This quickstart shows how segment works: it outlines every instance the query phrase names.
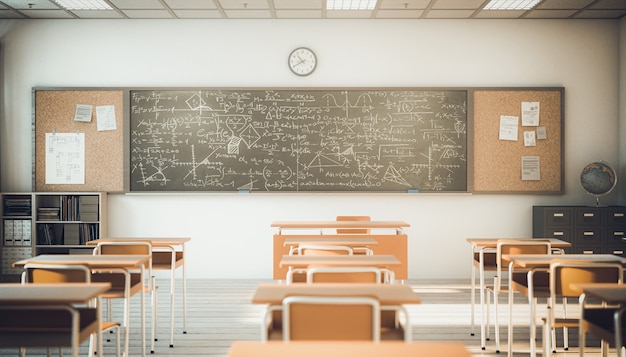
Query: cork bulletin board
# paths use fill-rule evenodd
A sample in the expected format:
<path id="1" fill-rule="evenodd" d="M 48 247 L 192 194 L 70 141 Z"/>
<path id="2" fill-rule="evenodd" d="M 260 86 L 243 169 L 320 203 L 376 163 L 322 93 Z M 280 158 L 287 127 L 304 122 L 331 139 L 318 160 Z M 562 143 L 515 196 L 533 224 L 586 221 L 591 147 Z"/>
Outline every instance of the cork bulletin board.
<path id="1" fill-rule="evenodd" d="M 124 191 L 125 174 L 124 155 L 124 128 L 125 98 L 123 90 L 111 89 L 90 89 L 33 89 L 35 132 L 34 185 L 36 191 L 44 192 L 49 191 L 94 191 L 117 192 Z M 46 184 L 46 133 L 84 133 L 85 137 L 85 180 L 84 184 Z M 114 105 L 116 130 L 97 131 L 96 106 L 109 106 Z M 88 122 L 74 121 L 77 104 L 93 106 L 92 120 Z"/>
<path id="2" fill-rule="evenodd" d="M 473 175 L 474 193 L 516 193 L 563 194 L 563 116 L 563 88 L 515 88 L 513 89 L 476 89 L 473 93 L 474 98 Z M 519 117 L 517 140 L 500 140 L 499 135 L 501 116 Z M 522 126 L 522 102 L 539 102 L 539 126 Z M 522 157 L 539 157 L 539 179 L 527 180 L 522 179 Z M 536 146 L 527 146 L 524 141 L 524 132 L 531 131 L 537 132 L 545 128 L 545 140 L 536 136 Z"/>

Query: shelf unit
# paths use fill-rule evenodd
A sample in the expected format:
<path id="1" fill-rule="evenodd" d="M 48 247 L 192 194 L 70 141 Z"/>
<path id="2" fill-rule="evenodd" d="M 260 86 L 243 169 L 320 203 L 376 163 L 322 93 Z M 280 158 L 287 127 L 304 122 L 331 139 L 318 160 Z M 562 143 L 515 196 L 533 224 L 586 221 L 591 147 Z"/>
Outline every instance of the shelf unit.
<path id="1" fill-rule="evenodd" d="M 87 241 L 106 236 L 107 193 L 103 192 L 36 192 L 32 193 L 1 193 L 2 209 L 1 214 L 2 220 L 1 231 L 2 243 L 0 247 L 1 255 L 1 263 L 0 281 L 13 281 L 18 277 L 22 270 L 11 268 L 12 262 L 40 254 L 91 254 L 93 247 L 84 245 Z"/>
<path id="2" fill-rule="evenodd" d="M 590 254 L 613 254 L 626 257 L 626 207 L 620 206 L 605 206 L 601 207 L 589 206 L 533 206 L 533 237 L 557 238 L 572 243 L 572 247 L 567 249 L 565 253 Z"/>

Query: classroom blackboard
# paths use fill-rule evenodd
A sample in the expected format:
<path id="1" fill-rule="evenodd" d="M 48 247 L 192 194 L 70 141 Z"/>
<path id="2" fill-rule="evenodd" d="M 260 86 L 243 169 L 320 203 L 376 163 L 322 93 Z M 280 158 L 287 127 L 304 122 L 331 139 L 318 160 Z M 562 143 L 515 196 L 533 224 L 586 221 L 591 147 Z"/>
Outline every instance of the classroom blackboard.
<path id="1" fill-rule="evenodd" d="M 130 191 L 202 191 L 291 192 L 304 191 L 467 192 L 467 130 L 468 126 L 467 91 L 452 89 L 367 89 L 256 89 L 130 90 Z"/>

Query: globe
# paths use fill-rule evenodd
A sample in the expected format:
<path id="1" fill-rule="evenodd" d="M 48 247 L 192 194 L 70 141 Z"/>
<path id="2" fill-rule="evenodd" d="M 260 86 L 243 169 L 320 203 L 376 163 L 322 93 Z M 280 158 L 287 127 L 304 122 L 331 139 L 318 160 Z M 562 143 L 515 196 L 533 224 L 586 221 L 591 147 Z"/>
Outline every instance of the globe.
<path id="1" fill-rule="evenodd" d="M 603 161 L 596 162 L 592 162 L 584 167 L 580 176 L 581 185 L 588 193 L 596 197 L 596 204 L 599 205 L 599 196 L 605 195 L 612 191 L 612 189 L 617 185 L 617 176 L 615 170 L 607 163 Z"/>

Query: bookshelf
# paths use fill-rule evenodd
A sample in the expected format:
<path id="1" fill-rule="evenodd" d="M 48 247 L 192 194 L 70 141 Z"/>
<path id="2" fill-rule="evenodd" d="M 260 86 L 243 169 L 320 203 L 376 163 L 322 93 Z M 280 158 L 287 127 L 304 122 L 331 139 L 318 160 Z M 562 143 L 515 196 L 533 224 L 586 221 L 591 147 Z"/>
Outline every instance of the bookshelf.
<path id="1" fill-rule="evenodd" d="M 1 265 L 0 280 L 14 280 L 20 275 L 22 270 L 11 268 L 12 262 L 40 254 L 91 254 L 93 247 L 85 245 L 87 241 L 94 240 L 106 235 L 107 194 L 103 192 L 36 192 L 32 193 L 2 193 L 2 223 L 0 227 L 2 240 L 0 247 L 1 255 Z"/>
<path id="2" fill-rule="evenodd" d="M 2 221 L 0 228 L 2 230 L 0 252 L 0 257 L 1 261 L 0 268 L 0 281 L 5 281 L 7 277 L 13 277 L 9 280 L 15 280 L 21 273 L 21 269 L 11 268 L 12 261 L 18 260 L 32 256 L 33 226 L 33 197 L 31 193 L 13 193 L 2 195 L 1 213 Z"/>

